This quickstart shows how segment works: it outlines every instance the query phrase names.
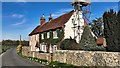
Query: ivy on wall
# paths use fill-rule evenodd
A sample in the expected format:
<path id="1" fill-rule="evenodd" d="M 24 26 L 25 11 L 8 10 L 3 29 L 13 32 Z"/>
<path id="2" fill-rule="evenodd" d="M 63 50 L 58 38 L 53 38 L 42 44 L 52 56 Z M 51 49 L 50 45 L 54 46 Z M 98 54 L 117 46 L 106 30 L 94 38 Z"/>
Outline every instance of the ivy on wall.
<path id="1" fill-rule="evenodd" d="M 39 34 L 40 38 L 40 43 L 43 43 L 44 41 L 44 44 L 51 45 L 49 44 L 54 45 L 55 45 L 59 43 L 60 43 L 60 40 L 61 42 L 64 37 L 64 31 L 62 27 L 60 28 L 56 28 L 58 29 L 51 30 L 44 32 L 42 32 Z M 56 31 L 57 33 L 57 37 L 59 37 L 54 39 L 53 36 L 53 31 Z M 49 38 L 47 38 L 47 32 L 49 32 Z M 42 35 L 41 34 L 45 35 L 44 36 L 44 39 L 42 39 Z"/>

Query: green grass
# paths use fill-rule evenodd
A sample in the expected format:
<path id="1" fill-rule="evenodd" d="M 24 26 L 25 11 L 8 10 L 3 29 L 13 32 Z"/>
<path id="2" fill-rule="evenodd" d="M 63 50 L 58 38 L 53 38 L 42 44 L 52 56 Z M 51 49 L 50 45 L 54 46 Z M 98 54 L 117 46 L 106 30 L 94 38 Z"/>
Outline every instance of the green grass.
<path id="1" fill-rule="evenodd" d="M 9 49 L 13 47 L 14 46 L 9 46 L 3 45 L 5 46 L 0 46 L 1 52 L 0 50 L 0 54 L 4 53 L 5 52 Z"/>
<path id="2" fill-rule="evenodd" d="M 46 60 L 37 58 L 33 57 L 35 58 L 31 57 L 28 57 L 28 59 L 39 63 L 42 64 L 47 64 L 49 62 Z"/>
<path id="3" fill-rule="evenodd" d="M 23 56 L 22 53 L 18 53 L 19 56 L 29 60 L 34 61 L 41 64 L 47 65 L 48 63 L 48 61 L 43 59 L 41 59 L 34 57 Z"/>
<path id="4" fill-rule="evenodd" d="M 2 46 L 0 44 L 0 54 L 2 54 Z"/>
<path id="5" fill-rule="evenodd" d="M 75 66 L 70 64 L 62 63 L 61 63 L 57 61 L 53 61 L 48 65 L 52 68 L 65 68 L 63 67 L 72 68 L 78 68 Z"/>

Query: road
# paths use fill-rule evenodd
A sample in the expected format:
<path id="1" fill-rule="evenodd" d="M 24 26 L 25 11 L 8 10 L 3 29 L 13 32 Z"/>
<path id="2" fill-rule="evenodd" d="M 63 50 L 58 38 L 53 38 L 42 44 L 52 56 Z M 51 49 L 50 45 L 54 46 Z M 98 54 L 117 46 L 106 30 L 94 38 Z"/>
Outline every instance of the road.
<path id="1" fill-rule="evenodd" d="M 19 56 L 17 53 L 17 52 L 16 48 L 13 48 L 7 51 L 7 52 L 2 55 L 2 66 L 45 66 L 43 65 L 42 65 L 33 61 L 28 60 Z"/>

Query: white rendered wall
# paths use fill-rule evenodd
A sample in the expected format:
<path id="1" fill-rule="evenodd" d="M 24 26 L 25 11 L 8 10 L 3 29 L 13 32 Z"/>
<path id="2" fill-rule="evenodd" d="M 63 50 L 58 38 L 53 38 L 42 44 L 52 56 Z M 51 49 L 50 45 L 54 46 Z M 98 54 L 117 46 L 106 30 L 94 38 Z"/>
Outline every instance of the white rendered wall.
<path id="1" fill-rule="evenodd" d="M 72 21 L 73 17 L 76 17 L 76 21 L 75 22 L 78 26 L 78 22 L 77 18 L 79 17 L 76 16 L 76 12 L 74 12 L 70 19 L 68 21 L 65 25 L 65 34 L 63 35 L 65 35 L 64 39 L 70 38 L 70 35 L 73 39 L 74 37 L 74 32 L 72 28 L 73 26 Z M 82 11 L 80 11 L 79 14 L 80 19 L 78 20 L 80 20 L 79 25 L 80 23 L 80 27 L 84 27 L 84 21 L 82 17 Z M 81 32 L 80 36 L 81 36 L 83 32 L 83 28 L 80 28 L 80 32 Z M 79 43 L 79 40 L 78 35 L 76 39 L 77 43 Z M 75 33 L 75 37 L 77 35 L 76 31 Z"/>
<path id="2" fill-rule="evenodd" d="M 31 48 L 31 51 L 36 51 L 36 46 L 35 48 L 37 41 L 39 44 L 39 34 L 36 34 L 29 37 L 29 44 Z"/>

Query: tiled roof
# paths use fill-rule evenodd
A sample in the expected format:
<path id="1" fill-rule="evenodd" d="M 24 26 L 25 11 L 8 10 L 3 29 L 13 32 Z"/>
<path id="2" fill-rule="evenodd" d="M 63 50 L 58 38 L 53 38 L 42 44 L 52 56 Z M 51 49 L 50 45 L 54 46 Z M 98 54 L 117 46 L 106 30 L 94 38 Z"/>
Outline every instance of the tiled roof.
<path id="1" fill-rule="evenodd" d="M 68 13 L 64 14 L 61 16 L 57 18 L 50 21 L 51 22 L 47 22 L 43 25 L 40 25 L 35 28 L 29 35 L 29 36 L 32 35 L 36 34 L 40 32 L 47 31 L 47 30 L 56 29 L 56 28 L 64 26 L 65 23 L 69 20 L 72 15 L 74 11 L 73 10 Z"/>

